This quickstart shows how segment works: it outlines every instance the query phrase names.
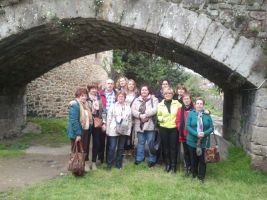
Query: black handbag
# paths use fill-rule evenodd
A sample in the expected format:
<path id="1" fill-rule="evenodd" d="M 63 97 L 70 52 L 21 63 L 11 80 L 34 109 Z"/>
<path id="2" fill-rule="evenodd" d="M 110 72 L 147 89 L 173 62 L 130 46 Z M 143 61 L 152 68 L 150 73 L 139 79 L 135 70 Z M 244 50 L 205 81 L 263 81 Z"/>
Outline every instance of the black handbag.
<path id="1" fill-rule="evenodd" d="M 156 132 L 155 135 L 155 140 L 150 141 L 148 144 L 149 150 L 151 154 L 156 155 L 157 155 L 158 152 L 160 148 L 161 143 L 160 136 L 158 132 L 159 131 L 154 131 Z"/>

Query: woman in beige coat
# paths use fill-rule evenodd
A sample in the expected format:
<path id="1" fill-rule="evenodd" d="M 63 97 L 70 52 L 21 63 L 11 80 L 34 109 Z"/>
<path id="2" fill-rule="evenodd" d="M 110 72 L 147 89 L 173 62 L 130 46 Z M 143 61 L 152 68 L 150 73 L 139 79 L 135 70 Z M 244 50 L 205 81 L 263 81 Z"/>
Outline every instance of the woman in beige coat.
<path id="1" fill-rule="evenodd" d="M 117 146 L 116 161 L 116 167 L 120 169 L 122 168 L 123 156 L 125 140 L 126 140 L 126 136 L 129 136 L 131 131 L 132 122 L 132 118 L 131 109 L 129 105 L 125 103 L 126 93 L 124 92 L 118 92 L 117 95 L 117 102 L 109 109 L 107 117 L 107 128 L 106 133 L 109 137 L 109 146 L 107 156 L 107 170 L 110 170 L 112 166 L 114 156 L 116 148 Z"/>

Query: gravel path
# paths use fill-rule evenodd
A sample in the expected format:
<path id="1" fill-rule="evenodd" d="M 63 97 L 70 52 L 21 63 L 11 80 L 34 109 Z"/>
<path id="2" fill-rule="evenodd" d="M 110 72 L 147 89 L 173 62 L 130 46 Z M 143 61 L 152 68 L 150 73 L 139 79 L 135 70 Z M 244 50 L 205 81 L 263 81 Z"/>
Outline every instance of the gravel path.
<path id="1" fill-rule="evenodd" d="M 0 192 L 5 191 L 13 187 L 22 187 L 30 185 L 45 180 L 50 179 L 57 176 L 64 175 L 67 171 L 68 154 L 70 147 L 68 145 L 57 148 L 55 148 L 40 146 L 35 146 L 31 147 L 26 150 L 26 155 L 22 157 L 14 158 L 0 158 Z"/>

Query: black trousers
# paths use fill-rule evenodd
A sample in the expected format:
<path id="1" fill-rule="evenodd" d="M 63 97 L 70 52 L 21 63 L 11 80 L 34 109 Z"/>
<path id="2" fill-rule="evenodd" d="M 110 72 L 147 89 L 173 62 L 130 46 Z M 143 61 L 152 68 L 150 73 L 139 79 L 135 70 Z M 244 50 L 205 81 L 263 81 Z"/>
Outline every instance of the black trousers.
<path id="1" fill-rule="evenodd" d="M 130 136 L 126 136 L 126 138 L 124 148 L 125 150 L 129 150 L 134 149 L 134 125 L 133 127 L 132 125 L 131 130 Z"/>
<path id="2" fill-rule="evenodd" d="M 101 130 L 99 136 L 100 134 L 99 141 L 98 154 L 98 158 L 101 162 L 102 164 L 104 161 L 105 154 L 106 138 L 106 132 Z"/>
<path id="3" fill-rule="evenodd" d="M 166 165 L 171 165 L 172 167 L 176 167 L 177 163 L 177 154 L 178 136 L 178 132 L 176 128 L 168 128 L 160 127 L 159 130 L 160 135 L 161 139 L 162 149 L 164 161 Z"/>
<path id="4" fill-rule="evenodd" d="M 191 169 L 191 162 L 190 157 L 189 146 L 185 143 L 187 142 L 181 142 L 182 146 L 183 144 L 184 159 L 186 169 Z"/>
<path id="5" fill-rule="evenodd" d="M 82 133 L 82 138 L 83 150 L 85 153 L 85 160 L 87 161 L 89 158 L 89 148 L 90 142 L 91 132 L 88 130 L 83 130 Z"/>
<path id="6" fill-rule="evenodd" d="M 197 156 L 196 153 L 196 148 L 192 147 L 188 145 L 190 154 L 191 165 L 191 169 L 193 178 L 197 177 L 201 180 L 203 180 L 205 179 L 206 169 L 206 164 L 204 158 L 205 148 L 202 148 L 202 154 L 201 156 Z"/>

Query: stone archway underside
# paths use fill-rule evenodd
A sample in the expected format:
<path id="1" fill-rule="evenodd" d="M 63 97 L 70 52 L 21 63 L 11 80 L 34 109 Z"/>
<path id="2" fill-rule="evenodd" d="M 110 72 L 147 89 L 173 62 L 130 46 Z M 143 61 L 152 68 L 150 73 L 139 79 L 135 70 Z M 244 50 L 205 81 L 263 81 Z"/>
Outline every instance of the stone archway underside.
<path id="1" fill-rule="evenodd" d="M 239 88 L 248 88 L 254 85 L 237 73 L 203 53 L 194 51 L 188 47 L 179 44 L 169 39 L 156 35 L 142 31 L 120 26 L 119 25 L 93 19 L 79 19 L 66 19 L 61 21 L 61 26 L 57 22 L 39 26 L 26 31 L 21 34 L 10 37 L 0 43 L 0 56 L 1 66 L 0 85 L 5 87 L 20 86 L 24 85 L 53 68 L 61 64 L 82 56 L 112 49 L 129 49 L 139 51 L 143 51 L 156 54 L 183 65 L 195 71 L 211 80 L 221 87 L 230 89 Z M 71 24 L 71 30 L 64 30 L 63 23 L 66 27 Z"/>

